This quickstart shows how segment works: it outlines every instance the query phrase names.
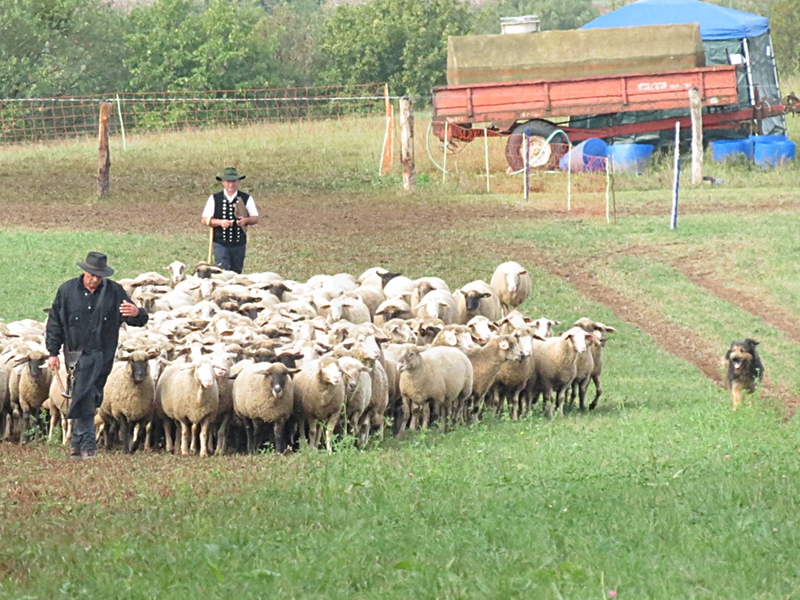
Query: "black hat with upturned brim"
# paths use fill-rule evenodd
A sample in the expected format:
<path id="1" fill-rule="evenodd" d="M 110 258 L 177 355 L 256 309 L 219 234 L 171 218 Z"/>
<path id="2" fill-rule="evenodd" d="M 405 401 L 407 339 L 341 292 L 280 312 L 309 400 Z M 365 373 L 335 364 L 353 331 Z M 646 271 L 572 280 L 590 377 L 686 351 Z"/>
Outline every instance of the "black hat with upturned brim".
<path id="1" fill-rule="evenodd" d="M 238 174 L 236 168 L 232 167 L 228 167 L 223 170 L 221 175 L 216 177 L 216 181 L 237 181 L 245 179 L 246 176 Z"/>
<path id="2" fill-rule="evenodd" d="M 75 264 L 85 271 L 97 276 L 104 277 L 108 277 L 114 273 L 114 269 L 107 265 L 107 255 L 97 252 L 89 252 L 85 262 L 78 262 Z"/>

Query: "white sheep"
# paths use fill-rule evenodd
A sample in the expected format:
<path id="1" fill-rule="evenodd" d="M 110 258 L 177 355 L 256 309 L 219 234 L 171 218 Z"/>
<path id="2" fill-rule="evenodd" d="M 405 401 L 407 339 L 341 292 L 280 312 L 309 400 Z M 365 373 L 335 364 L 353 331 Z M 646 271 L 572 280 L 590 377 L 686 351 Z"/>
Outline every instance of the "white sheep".
<path id="1" fill-rule="evenodd" d="M 553 413 L 552 397 L 555 392 L 555 407 L 559 413 L 563 412 L 563 405 L 566 392 L 574 379 L 577 371 L 576 366 L 579 354 L 587 351 L 586 332 L 578 327 L 573 327 L 567 331 L 556 337 L 549 338 L 543 341 L 534 341 L 534 353 L 536 365 L 536 374 L 534 387 L 531 391 L 535 399 L 540 393 L 542 395 L 544 412 L 549 419 Z"/>
<path id="2" fill-rule="evenodd" d="M 366 412 L 369 424 L 363 444 L 367 443 L 370 430 L 377 427 L 379 439 L 384 440 L 385 414 L 389 404 L 390 396 L 390 390 L 397 387 L 397 377 L 396 370 L 390 378 L 388 364 L 379 345 L 390 340 L 377 325 L 363 324 L 353 329 L 351 338 L 344 343 L 350 344 L 352 356 L 367 366 L 370 372 L 371 386 L 371 396 Z"/>
<path id="3" fill-rule="evenodd" d="M 434 338 L 431 343 L 431 346 L 446 346 L 458 348 L 466 353 L 480 348 L 479 344 L 475 342 L 472 331 L 466 325 L 452 324 L 443 327 Z"/>
<path id="4" fill-rule="evenodd" d="M 408 303 L 414 308 L 426 295 L 435 290 L 450 292 L 450 287 L 444 280 L 438 277 L 429 277 L 420 278 L 414 281 L 414 286 Z"/>
<path id="5" fill-rule="evenodd" d="M 186 279 L 186 269 L 187 265 L 179 261 L 174 261 L 164 268 L 169 272 L 169 278 L 171 286 L 174 288 L 177 284 Z"/>
<path id="6" fill-rule="evenodd" d="M 40 350 L 31 350 L 16 360 L 16 366 L 11 372 L 9 380 L 9 393 L 12 410 L 20 414 L 21 430 L 20 443 L 26 442 L 28 433 L 34 424 L 31 420 L 32 415 L 38 414 L 49 395 L 53 375 L 51 370 L 47 367 L 47 353 Z"/>
<path id="7" fill-rule="evenodd" d="M 525 417 L 530 409 L 530 394 L 523 394 L 532 377 L 535 377 L 535 359 L 533 353 L 533 341 L 537 339 L 534 329 L 528 325 L 517 328 L 511 327 L 508 323 L 500 331 L 504 333 L 513 332 L 516 336 L 521 350 L 524 357 L 522 361 L 505 363 L 500 369 L 495 380 L 493 402 L 499 415 L 503 414 L 504 406 L 507 399 L 509 410 L 509 416 L 513 420 Z"/>
<path id="8" fill-rule="evenodd" d="M 387 336 L 390 342 L 399 344 L 406 343 L 417 343 L 417 336 L 405 319 L 393 319 L 384 323 L 381 327 Z"/>
<path id="9" fill-rule="evenodd" d="M 330 323 L 342 320 L 355 324 L 368 323 L 372 321 L 369 308 L 365 302 L 359 298 L 347 296 L 341 296 L 335 298 L 330 301 L 330 311 L 327 318 Z"/>
<path id="10" fill-rule="evenodd" d="M 428 428 L 432 408 L 446 428 L 452 420 L 455 408 L 463 403 L 473 392 L 473 367 L 468 357 L 460 349 L 443 346 L 433 347 L 425 350 L 407 345 L 402 353 L 398 366 L 400 373 L 399 385 L 404 404 L 411 407 L 412 417 L 412 425 L 418 421 L 423 429 Z"/>
<path id="11" fill-rule="evenodd" d="M 444 324 L 442 320 L 438 318 L 426 317 L 408 320 L 407 321 L 416 336 L 416 344 L 421 346 L 431 344 L 435 338 L 439 335 L 441 331 L 450 326 Z"/>
<path id="12" fill-rule="evenodd" d="M 379 326 L 390 320 L 397 318 L 402 319 L 409 319 L 414 316 L 410 305 L 404 299 L 396 297 L 391 297 L 381 304 L 375 312 L 374 323 Z"/>
<path id="13" fill-rule="evenodd" d="M 346 419 L 345 432 L 356 437 L 356 445 L 360 450 L 365 446 L 369 438 L 370 424 L 370 417 L 368 410 L 372 394 L 371 369 L 359 360 L 351 356 L 342 356 L 338 358 L 338 363 L 344 375 L 345 381 L 345 407 L 341 414 Z"/>
<path id="14" fill-rule="evenodd" d="M 585 331 L 593 335 L 596 339 L 595 343 L 591 344 L 590 348 L 593 360 L 593 366 L 591 378 L 595 386 L 595 396 L 589 407 L 590 410 L 594 410 L 602 393 L 601 379 L 602 367 L 602 350 L 605 346 L 608 333 L 616 333 L 616 329 L 612 327 L 599 322 L 595 322 L 588 318 L 584 317 L 575 322 L 575 326 L 580 327 Z"/>
<path id="15" fill-rule="evenodd" d="M 493 288 L 483 280 L 476 280 L 465 285 L 454 293 L 459 311 L 459 323 L 466 324 L 473 317 L 477 315 L 485 316 L 491 321 L 497 321 L 504 316 L 500 300 Z"/>
<path id="16" fill-rule="evenodd" d="M 46 404 L 50 412 L 50 421 L 48 433 L 48 441 L 54 441 L 56 427 L 59 427 L 61 431 L 61 440 L 62 444 L 67 444 L 71 439 L 73 420 L 67 419 L 68 405 L 69 399 L 64 395 L 66 392 L 67 370 L 62 356 L 58 373 L 53 373 L 48 400 Z"/>
<path id="17" fill-rule="evenodd" d="M 345 400 L 345 386 L 342 372 L 335 357 L 325 356 L 320 359 L 303 365 L 294 378 L 294 411 L 301 427 L 305 424 L 308 429 L 308 440 L 311 447 L 316 448 L 319 442 L 320 433 L 324 432 L 327 451 L 332 453 L 332 442 L 333 430 L 339 419 Z M 318 427 L 318 421 L 324 425 L 321 431 Z"/>
<path id="18" fill-rule="evenodd" d="M 465 417 L 469 418 L 472 422 L 476 422 L 481 417 L 486 396 L 491 389 L 502 366 L 508 363 L 518 363 L 524 361 L 524 355 L 514 334 L 504 334 L 491 339 L 486 345 L 466 353 L 473 367 L 473 389 L 469 404 L 465 406 L 466 412 Z"/>
<path id="19" fill-rule="evenodd" d="M 260 428 L 265 424 L 271 424 L 273 428 L 273 443 L 275 451 L 280 454 L 286 451 L 287 445 L 284 427 L 293 410 L 294 386 L 292 375 L 295 371 L 280 363 L 250 363 L 243 367 L 236 378 L 233 387 L 233 409 L 235 414 L 244 421 L 247 438 L 247 452 L 253 455 L 261 445 Z"/>
<path id="20" fill-rule="evenodd" d="M 181 454 L 186 455 L 197 451 L 196 440 L 199 432 L 200 456 L 208 456 L 208 440 L 209 428 L 218 411 L 219 403 L 219 390 L 214 365 L 209 358 L 194 358 L 191 362 L 181 363 L 175 362 L 165 368 L 156 387 L 156 408 L 160 407 L 164 415 L 163 422 L 167 448 L 170 453 L 173 448 L 171 427 L 173 419 L 181 424 Z"/>
<path id="21" fill-rule="evenodd" d="M 434 289 L 428 293 L 414 305 L 413 309 L 415 317 L 419 318 L 428 317 L 441 319 L 445 325 L 450 324 L 457 323 L 459 318 L 459 313 L 457 303 L 453 294 L 447 290 L 440 290 Z"/>
<path id="22" fill-rule="evenodd" d="M 115 425 L 119 424 L 119 431 L 124 453 L 135 452 L 144 435 L 143 428 L 148 425 L 153 416 L 155 397 L 155 383 L 150 375 L 149 360 L 156 357 L 156 353 L 150 353 L 142 350 L 123 355 L 123 360 L 115 362 L 104 388 L 103 403 L 98 411 L 104 422 L 106 441 L 106 447 L 110 446 L 110 441 Z"/>
<path id="23" fill-rule="evenodd" d="M 362 286 L 372 286 L 383 290 L 386 284 L 393 279 L 403 274 L 391 272 L 382 267 L 373 267 L 363 272 L 357 279 L 357 282 Z"/>
<path id="24" fill-rule="evenodd" d="M 525 301 L 531 292 L 532 283 L 530 273 L 515 261 L 509 261 L 499 265 L 493 273 L 490 284 L 499 298 L 504 314 L 508 314 L 511 310 L 515 309 Z"/>

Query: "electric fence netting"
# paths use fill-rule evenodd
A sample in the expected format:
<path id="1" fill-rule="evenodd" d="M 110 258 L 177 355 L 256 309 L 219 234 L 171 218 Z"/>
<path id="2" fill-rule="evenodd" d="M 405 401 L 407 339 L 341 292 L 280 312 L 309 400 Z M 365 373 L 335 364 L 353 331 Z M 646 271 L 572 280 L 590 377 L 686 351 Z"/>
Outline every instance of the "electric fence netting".
<path id="1" fill-rule="evenodd" d="M 232 127 L 261 123 L 334 119 L 346 116 L 363 116 L 385 114 L 384 83 L 359 85 L 260 89 L 256 90 L 227 90 L 137 93 L 113 93 L 85 96 L 15 99 L 0 99 L 0 144 L 36 142 L 96 136 L 100 102 L 109 102 L 114 107 L 109 125 L 111 135 L 174 131 L 193 128 Z"/>

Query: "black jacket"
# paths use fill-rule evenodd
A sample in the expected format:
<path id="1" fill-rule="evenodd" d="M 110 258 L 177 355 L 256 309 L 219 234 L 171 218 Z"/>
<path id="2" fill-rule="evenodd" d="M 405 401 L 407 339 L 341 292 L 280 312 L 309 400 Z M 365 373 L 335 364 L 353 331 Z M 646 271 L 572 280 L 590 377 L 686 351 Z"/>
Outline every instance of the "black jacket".
<path id="1" fill-rule="evenodd" d="M 48 318 L 45 336 L 45 344 L 50 356 L 56 356 L 63 345 L 69 343 L 71 350 L 102 351 L 104 363 L 111 367 L 118 343 L 120 326 L 123 322 L 133 326 L 144 326 L 148 321 L 148 313 L 140 308 L 137 317 L 123 317 L 119 311 L 122 300 L 131 301 L 122 287 L 115 281 L 105 279 L 93 295 L 83 286 L 83 275 L 63 283 L 59 288 Z M 102 324 L 97 335 L 92 335 L 92 319 L 96 304 L 104 286 L 108 286 L 101 307 Z"/>

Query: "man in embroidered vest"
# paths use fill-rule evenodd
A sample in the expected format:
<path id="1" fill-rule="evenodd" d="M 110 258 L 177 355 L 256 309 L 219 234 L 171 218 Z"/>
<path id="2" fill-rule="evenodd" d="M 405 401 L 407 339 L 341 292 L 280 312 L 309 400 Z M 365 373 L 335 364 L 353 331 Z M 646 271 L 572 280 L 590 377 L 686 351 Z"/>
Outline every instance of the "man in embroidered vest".
<path id="1" fill-rule="evenodd" d="M 215 263 L 226 270 L 242 273 L 247 241 L 246 226 L 258 224 L 259 215 L 252 195 L 238 190 L 239 182 L 246 177 L 238 174 L 236 168 L 228 167 L 216 179 L 222 183 L 223 191 L 211 195 L 208 199 L 201 218 L 202 225 L 213 227 L 213 253 Z"/>
<path id="2" fill-rule="evenodd" d="M 115 272 L 107 263 L 107 255 L 97 252 L 89 252 L 85 262 L 76 262 L 84 274 L 64 283 L 59 288 L 48 317 L 45 335 L 45 344 L 49 354 L 48 367 L 58 372 L 60 365 L 59 354 L 63 347 L 66 366 L 70 373 L 71 389 L 68 418 L 73 420 L 70 458 L 93 458 L 96 453 L 94 419 L 96 410 L 102 403 L 104 386 L 113 366 L 121 324 L 141 327 L 148 322 L 148 313 L 132 303 L 122 286 L 107 278 Z"/>

